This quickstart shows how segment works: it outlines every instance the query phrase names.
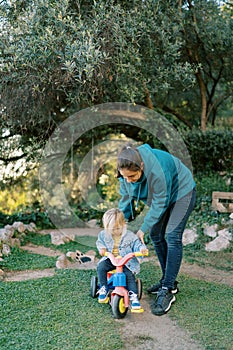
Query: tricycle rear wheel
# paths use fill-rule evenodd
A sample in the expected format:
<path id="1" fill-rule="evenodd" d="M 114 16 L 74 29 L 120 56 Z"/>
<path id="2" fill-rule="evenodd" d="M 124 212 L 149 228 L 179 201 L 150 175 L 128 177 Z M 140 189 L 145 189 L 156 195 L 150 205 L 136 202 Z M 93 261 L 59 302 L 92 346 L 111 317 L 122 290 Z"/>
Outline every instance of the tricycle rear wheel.
<path id="1" fill-rule="evenodd" d="M 91 279 L 90 290 L 90 294 L 92 298 L 96 298 L 97 297 L 98 281 L 97 277 L 96 276 L 92 276 Z"/>
<path id="2" fill-rule="evenodd" d="M 124 301 L 124 297 L 116 294 L 117 295 L 114 295 L 111 301 L 112 312 L 115 319 L 120 319 L 124 318 L 127 313 L 128 309 L 128 307 L 125 307 Z"/>
<path id="3" fill-rule="evenodd" d="M 137 289 L 137 294 L 139 301 L 141 299 L 142 295 L 142 282 L 140 278 L 138 278 L 136 279 Z"/>

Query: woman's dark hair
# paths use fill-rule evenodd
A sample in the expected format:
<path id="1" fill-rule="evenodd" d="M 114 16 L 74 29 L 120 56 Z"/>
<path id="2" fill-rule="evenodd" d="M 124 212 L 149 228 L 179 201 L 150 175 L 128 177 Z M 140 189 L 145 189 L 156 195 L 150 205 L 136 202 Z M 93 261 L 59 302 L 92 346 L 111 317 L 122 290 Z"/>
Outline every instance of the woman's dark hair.
<path id="1" fill-rule="evenodd" d="M 137 171 L 141 169 L 142 159 L 138 151 L 135 147 L 130 144 L 128 144 L 124 146 L 120 151 L 117 158 L 117 177 L 121 177 L 119 170 L 124 169 L 132 170 L 133 171 Z"/>

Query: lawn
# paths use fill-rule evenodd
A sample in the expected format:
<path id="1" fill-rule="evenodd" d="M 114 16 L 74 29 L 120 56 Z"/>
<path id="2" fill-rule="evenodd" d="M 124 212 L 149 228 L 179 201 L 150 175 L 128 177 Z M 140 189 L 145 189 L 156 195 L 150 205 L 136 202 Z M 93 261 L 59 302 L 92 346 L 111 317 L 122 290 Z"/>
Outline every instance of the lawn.
<path id="1" fill-rule="evenodd" d="M 92 350 L 100 349 L 111 350 L 121 350 L 123 346 L 119 331 L 120 324 L 113 319 L 110 307 L 106 305 L 99 305 L 96 299 L 92 299 L 89 294 L 91 277 L 97 271 L 73 270 L 57 270 L 53 277 L 17 282 L 0 282 L 1 308 L 0 349 L 6 348 L 10 350 L 44 349 L 49 350 L 79 349 Z M 229 311 L 233 303 L 232 288 L 218 284 L 201 281 L 180 274 L 179 279 L 181 290 L 177 297 L 177 301 L 169 312 L 169 316 L 175 319 L 181 327 L 188 330 L 194 338 L 198 340 L 206 350 L 229 350 L 233 347 L 231 315 Z M 17 250 L 5 260 L 5 268 L 14 269 L 18 266 L 22 269 L 54 267 L 54 258 L 33 254 L 21 250 Z M 141 266 L 140 276 L 143 282 L 144 290 L 160 277 L 160 269 L 151 262 L 144 262 Z M 50 244 L 49 237 L 33 234 L 29 237 L 33 243 L 39 245 L 43 243 L 48 246 L 58 248 Z M 59 247 L 64 251 L 79 249 L 84 251 L 90 248 L 77 242 L 72 242 Z"/>
<path id="2" fill-rule="evenodd" d="M 91 276 L 97 272 L 93 271 L 81 270 L 71 270 L 57 270 L 53 277 L 44 278 L 19 282 L 0 282 L 0 298 L 1 312 L 0 335 L 0 349 L 17 350 L 80 350 L 122 350 L 123 345 L 120 335 L 120 323 L 114 320 L 109 306 L 98 304 L 97 300 L 90 297 L 89 293 Z M 197 280 L 181 273 L 178 278 L 181 290 L 177 297 L 177 301 L 169 312 L 169 317 L 177 321 L 182 328 L 188 330 L 194 339 L 198 340 L 205 350 L 233 350 L 232 312 L 233 298 L 232 288 L 224 285 Z M 210 238 L 203 234 L 204 223 L 212 224 L 217 223 L 221 226 L 228 218 L 229 214 L 217 214 L 211 211 L 210 207 L 212 190 L 225 190 L 224 184 L 216 174 L 197 181 L 199 189 L 197 206 L 190 218 L 188 225 L 197 229 L 198 239 L 194 244 L 184 247 L 184 261 L 214 268 L 224 271 L 232 271 L 232 245 L 226 250 L 219 252 L 205 252 L 204 245 Z M 5 271 L 36 269 L 43 269 L 55 266 L 56 258 L 29 253 L 18 248 L 14 248 L 11 255 L 5 257 L 0 266 Z M 80 250 L 84 253 L 95 246 L 94 238 L 81 238 L 77 241 L 58 246 L 53 246 L 49 235 L 40 235 L 32 233 L 26 236 L 22 244 L 31 243 L 48 247 L 64 252 Z M 160 278 L 160 270 L 151 262 L 144 262 L 141 266 L 140 278 L 142 279 L 144 290 Z M 149 242 L 149 247 L 152 255 L 153 249 Z"/>
<path id="3" fill-rule="evenodd" d="M 233 349 L 232 317 L 233 293 L 232 288 L 221 284 L 207 282 L 192 278 L 183 274 L 179 274 L 179 281 L 180 291 L 176 296 L 176 302 L 169 312 L 169 316 L 178 322 L 181 327 L 189 331 L 193 338 L 197 340 L 206 350 L 229 350 Z M 143 284 L 145 289 L 154 283 L 154 279 L 159 279 L 160 274 L 159 270 L 151 262 L 142 264 L 141 275 L 144 282 Z"/>
<path id="4" fill-rule="evenodd" d="M 108 305 L 99 305 L 96 300 L 89 297 L 89 282 L 93 272 L 89 271 L 67 270 L 59 270 L 54 277 L 20 282 L 16 282 L 0 283 L 1 324 L 0 329 L 0 348 L 11 350 L 27 350 L 31 349 L 46 350 L 65 350 L 83 349 L 87 350 L 102 349 L 116 350 L 122 348 L 122 344 L 118 330 L 118 324 L 114 322 Z"/>

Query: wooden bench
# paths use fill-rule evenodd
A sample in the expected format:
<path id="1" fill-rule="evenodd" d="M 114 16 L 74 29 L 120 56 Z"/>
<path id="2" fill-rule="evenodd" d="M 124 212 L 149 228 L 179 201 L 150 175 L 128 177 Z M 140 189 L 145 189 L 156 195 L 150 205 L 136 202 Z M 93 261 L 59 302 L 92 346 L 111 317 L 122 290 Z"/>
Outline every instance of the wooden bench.
<path id="1" fill-rule="evenodd" d="M 213 210 L 216 210 L 220 212 L 226 213 L 231 212 L 229 213 L 233 212 L 233 192 L 219 192 L 215 191 L 217 192 L 212 192 L 212 206 Z"/>

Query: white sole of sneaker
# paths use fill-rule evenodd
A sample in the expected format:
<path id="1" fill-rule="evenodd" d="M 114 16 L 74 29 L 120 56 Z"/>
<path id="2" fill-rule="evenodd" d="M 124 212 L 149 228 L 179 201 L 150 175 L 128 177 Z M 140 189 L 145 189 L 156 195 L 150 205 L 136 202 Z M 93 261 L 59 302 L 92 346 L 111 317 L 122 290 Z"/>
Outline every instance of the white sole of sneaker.
<path id="1" fill-rule="evenodd" d="M 176 301 L 176 299 L 174 295 L 170 302 L 168 306 L 165 310 L 165 312 L 169 311 L 170 307 L 171 309 L 171 304 Z"/>
<path id="2" fill-rule="evenodd" d="M 171 290 L 172 295 L 173 294 L 177 294 L 178 293 L 178 289 L 173 289 L 175 290 Z"/>
<path id="3" fill-rule="evenodd" d="M 173 294 L 177 294 L 178 293 L 178 289 L 173 289 L 175 290 L 171 290 L 172 295 Z M 158 293 L 158 291 L 154 292 L 148 292 L 148 294 L 150 294 L 157 295 Z"/>

